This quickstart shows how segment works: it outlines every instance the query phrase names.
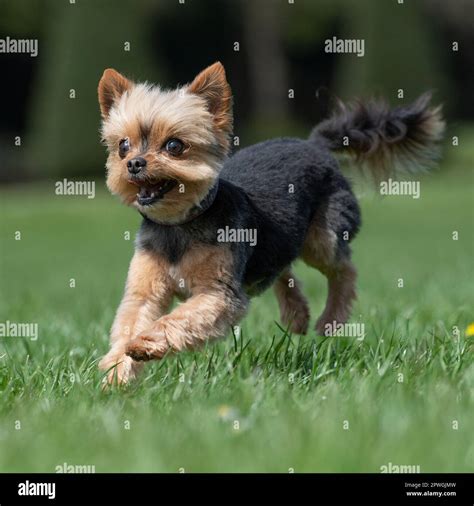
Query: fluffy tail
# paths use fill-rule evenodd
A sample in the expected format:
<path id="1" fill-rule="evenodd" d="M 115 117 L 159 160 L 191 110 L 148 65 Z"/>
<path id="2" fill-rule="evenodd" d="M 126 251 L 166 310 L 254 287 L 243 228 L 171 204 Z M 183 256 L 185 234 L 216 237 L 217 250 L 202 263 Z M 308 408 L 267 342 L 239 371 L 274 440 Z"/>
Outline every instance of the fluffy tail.
<path id="1" fill-rule="evenodd" d="M 441 107 L 430 108 L 431 93 L 426 93 L 409 105 L 390 109 L 387 104 L 379 101 L 357 102 L 347 106 L 341 103 L 333 115 L 316 126 L 310 135 L 310 139 L 325 138 L 328 142 L 331 150 L 353 156 L 360 165 L 368 168 L 375 180 L 379 181 L 400 172 L 414 173 L 432 167 L 439 155 L 439 143 L 442 139 L 445 126 L 441 113 Z"/>

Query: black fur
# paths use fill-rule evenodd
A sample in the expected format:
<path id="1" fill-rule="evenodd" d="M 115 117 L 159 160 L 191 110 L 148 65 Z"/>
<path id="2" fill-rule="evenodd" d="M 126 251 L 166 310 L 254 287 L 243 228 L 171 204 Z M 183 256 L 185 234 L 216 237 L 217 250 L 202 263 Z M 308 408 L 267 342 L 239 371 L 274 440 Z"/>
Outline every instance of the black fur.
<path id="1" fill-rule="evenodd" d="M 137 240 L 138 247 L 152 249 L 164 255 L 172 263 L 178 262 L 187 249 L 198 243 L 217 244 L 218 232 L 227 226 L 232 229 L 257 229 L 257 242 L 254 247 L 245 242 L 230 243 L 234 257 L 235 280 L 243 285 L 250 294 L 258 293 L 269 286 L 279 274 L 300 255 L 311 221 L 317 220 L 318 225 L 337 236 L 336 260 L 350 257 L 349 241 L 353 239 L 360 227 L 360 213 L 358 204 L 348 182 L 343 176 L 331 151 L 344 150 L 369 164 L 376 178 L 378 173 L 388 175 L 398 161 L 410 168 L 418 168 L 433 157 L 444 127 L 439 108 L 429 109 L 429 95 L 424 95 L 411 105 L 390 110 L 385 104 L 374 102 L 341 108 L 332 117 L 315 127 L 308 140 L 285 138 L 266 141 L 241 150 L 225 162 L 215 200 L 208 210 L 188 223 L 174 226 L 160 225 L 144 218 Z M 349 138 L 349 146 L 342 143 L 345 136 Z"/>
<path id="2" fill-rule="evenodd" d="M 397 173 L 397 171 L 413 173 L 433 166 L 439 155 L 439 143 L 442 138 L 445 125 L 441 115 L 441 107 L 430 108 L 431 93 L 425 93 L 412 103 L 407 105 L 391 108 L 383 101 L 354 102 L 348 105 L 341 103 L 333 115 L 315 127 L 310 137 L 317 139 L 322 136 L 327 139 L 331 150 L 346 152 L 354 155 L 361 166 L 366 166 L 377 181 Z"/>
<path id="3" fill-rule="evenodd" d="M 166 256 L 170 262 L 176 263 L 193 243 L 217 244 L 218 231 L 227 226 L 232 229 L 257 229 L 257 243 L 253 247 L 247 242 L 230 243 L 234 255 L 235 275 L 251 294 L 258 293 L 269 286 L 280 272 L 298 257 L 311 221 L 318 212 L 340 240 L 340 255 L 349 254 L 347 243 L 342 237 L 343 231 L 348 231 L 352 240 L 360 226 L 359 208 L 349 184 L 339 171 L 336 161 L 322 140 L 276 139 L 257 144 L 239 151 L 226 162 L 221 173 L 219 188 L 214 202 L 207 211 L 190 222 L 172 227 L 157 224 L 145 218 L 138 236 L 138 247 L 152 249 Z"/>

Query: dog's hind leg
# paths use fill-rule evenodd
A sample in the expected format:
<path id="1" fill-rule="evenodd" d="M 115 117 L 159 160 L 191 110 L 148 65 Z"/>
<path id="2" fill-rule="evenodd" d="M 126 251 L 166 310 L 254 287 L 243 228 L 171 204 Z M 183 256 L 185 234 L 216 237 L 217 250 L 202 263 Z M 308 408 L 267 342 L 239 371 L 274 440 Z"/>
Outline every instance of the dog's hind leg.
<path id="1" fill-rule="evenodd" d="M 321 334 L 331 335 L 334 323 L 344 323 L 349 319 L 353 302 L 356 297 L 355 283 L 357 274 L 355 268 L 350 260 L 346 260 L 320 271 L 327 277 L 328 283 L 328 295 L 325 309 L 319 318 L 316 323 L 316 330 Z"/>
<path id="2" fill-rule="evenodd" d="M 314 220 L 308 231 L 301 256 L 305 263 L 317 269 L 326 276 L 328 285 L 328 294 L 325 309 L 317 321 L 316 326 L 317 332 L 324 335 L 331 335 L 334 322 L 345 323 L 349 318 L 353 302 L 356 297 L 356 291 L 355 284 L 357 275 L 356 270 L 350 259 L 350 250 L 348 245 L 341 246 L 336 233 L 318 220 Z"/>
<path id="3" fill-rule="evenodd" d="M 308 327 L 309 319 L 310 315 L 307 301 L 302 293 L 298 282 L 293 275 L 289 268 L 280 274 L 274 285 L 274 289 L 279 305 L 282 323 L 293 333 L 300 334 L 306 334 Z"/>

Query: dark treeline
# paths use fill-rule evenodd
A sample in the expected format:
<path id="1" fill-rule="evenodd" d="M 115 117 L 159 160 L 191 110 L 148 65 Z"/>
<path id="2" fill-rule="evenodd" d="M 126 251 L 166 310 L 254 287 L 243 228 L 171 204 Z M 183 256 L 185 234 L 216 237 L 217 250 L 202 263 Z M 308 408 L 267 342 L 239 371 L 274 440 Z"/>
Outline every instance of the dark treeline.
<path id="1" fill-rule="evenodd" d="M 3 181 L 67 175 L 99 175 L 103 172 L 104 154 L 99 142 L 99 112 L 96 96 L 97 83 L 105 67 L 113 67 L 136 80 L 147 80 L 169 86 L 186 83 L 201 69 L 216 60 L 224 62 L 235 97 L 235 132 L 242 145 L 277 135 L 306 135 L 313 124 L 322 118 L 336 96 L 345 99 L 356 96 L 385 95 L 393 104 L 400 100 L 399 89 L 403 89 L 403 100 L 410 100 L 427 89 L 434 90 L 436 101 L 444 103 L 448 118 L 467 122 L 474 118 L 474 53 L 467 49 L 473 47 L 474 22 L 473 1 L 418 0 L 409 2 L 365 0 L 240 0 L 149 0 L 3 0 L 0 5 L 0 38 L 38 38 L 39 54 L 34 58 L 26 54 L 0 54 L 3 99 L 0 130 L 1 177 Z M 364 55 L 325 53 L 325 41 L 334 37 L 341 39 L 363 39 Z"/>

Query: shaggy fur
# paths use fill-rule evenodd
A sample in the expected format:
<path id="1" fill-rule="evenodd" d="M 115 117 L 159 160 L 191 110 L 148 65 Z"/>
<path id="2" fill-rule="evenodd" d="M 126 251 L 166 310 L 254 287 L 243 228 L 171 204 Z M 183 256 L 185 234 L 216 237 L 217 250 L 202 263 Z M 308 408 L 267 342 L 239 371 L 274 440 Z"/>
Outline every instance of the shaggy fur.
<path id="1" fill-rule="evenodd" d="M 441 115 L 441 107 L 431 109 L 429 105 L 431 98 L 431 93 L 424 93 L 412 104 L 391 109 L 384 101 L 355 102 L 348 105 L 341 103 L 333 116 L 315 127 L 310 138 L 325 137 L 329 142 L 329 146 L 332 151 L 343 152 L 352 155 L 362 168 L 367 167 L 372 176 L 378 181 L 390 177 L 391 174 L 399 172 L 415 172 L 432 167 L 439 153 L 437 146 L 443 135 L 445 125 Z"/>
<path id="2" fill-rule="evenodd" d="M 340 171 L 332 152 L 342 150 L 369 164 L 375 177 L 391 174 L 396 164 L 406 162 L 410 169 L 433 158 L 443 127 L 439 109 L 430 109 L 426 95 L 410 106 L 390 110 L 384 105 L 372 103 L 338 111 L 314 129 L 308 140 L 284 138 L 271 140 L 240 150 L 230 158 L 226 158 L 232 123 L 231 94 L 222 65 L 217 63 L 200 73 L 191 84 L 175 91 L 164 91 L 157 87 L 132 83 L 115 71 L 107 70 L 99 83 L 99 98 L 103 119 L 102 133 L 109 150 L 107 165 L 109 188 L 144 216 L 136 243 L 136 251 L 129 273 L 125 293 L 112 329 L 112 349 L 101 362 L 101 368 L 108 371 L 108 381 L 126 382 L 136 375 L 141 361 L 162 358 L 166 353 L 195 348 L 210 339 L 222 336 L 245 315 L 249 297 L 259 294 L 274 283 L 283 322 L 293 332 L 306 333 L 309 319 L 308 305 L 291 270 L 291 264 L 299 257 L 325 275 L 328 281 L 328 297 L 326 306 L 316 325 L 317 331 L 324 334 L 327 324 L 346 322 L 355 296 L 356 269 L 351 262 L 350 243 L 360 228 L 360 210 L 350 186 Z M 137 189 L 150 188 L 164 178 L 177 184 L 150 205 L 139 205 Z M 138 175 L 130 176 L 126 163 L 138 156 L 147 162 Z M 174 138 L 183 141 L 185 150 L 175 157 L 166 151 L 167 141 Z M 119 146 L 122 139 L 130 140 L 130 151 L 119 156 Z M 186 300 L 167 315 L 173 295 Z"/>

